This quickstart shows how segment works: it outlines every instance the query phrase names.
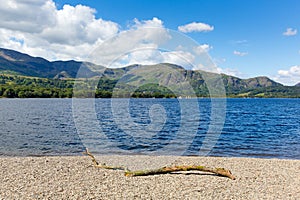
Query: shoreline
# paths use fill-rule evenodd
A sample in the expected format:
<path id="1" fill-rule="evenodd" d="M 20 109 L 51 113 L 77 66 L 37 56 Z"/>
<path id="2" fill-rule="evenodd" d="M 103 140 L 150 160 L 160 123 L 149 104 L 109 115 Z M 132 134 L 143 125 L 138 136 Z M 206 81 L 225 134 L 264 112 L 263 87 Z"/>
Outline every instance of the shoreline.
<path id="1" fill-rule="evenodd" d="M 275 97 L 235 97 L 231 96 L 217 97 L 200 97 L 202 96 L 196 97 L 187 98 L 183 97 L 181 98 L 175 97 L 134 97 L 72 97 L 44 97 L 46 98 L 40 97 L 26 97 L 22 98 L 18 97 L 4 97 L 0 96 L 0 99 L 184 99 L 182 100 L 189 99 L 300 99 L 300 97 L 279 97 L 281 96 Z"/>
<path id="2" fill-rule="evenodd" d="M 266 160 L 274 160 L 285 161 L 283 160 L 290 161 L 300 161 L 298 158 L 284 157 L 276 158 L 278 157 L 254 157 L 248 156 L 250 157 L 242 156 L 221 156 L 215 155 L 217 156 L 211 155 L 207 156 L 189 155 L 158 155 L 138 154 L 98 154 L 93 152 L 93 156 L 100 158 L 107 158 L 114 157 L 112 158 L 125 157 L 147 157 L 154 158 L 158 157 L 169 158 L 175 158 L 172 160 L 181 159 L 179 158 L 186 159 L 190 158 L 197 159 L 204 158 L 221 159 L 219 158 L 228 159 L 247 159 Z M 78 157 L 82 157 L 86 156 L 82 150 L 82 153 L 74 154 L 57 154 L 33 155 L 35 154 L 27 155 L 0 155 L 0 161 L 1 159 L 14 158 L 42 158 L 63 157 L 67 157 L 65 158 L 71 157 L 75 158 Z"/>
<path id="3" fill-rule="evenodd" d="M 92 166 L 92 162 L 90 158 L 86 156 L 52 156 L 30 157 L 0 157 L 0 162 L 1 170 L 0 174 L 2 181 L 0 184 L 0 199 L 79 199 L 142 199 L 245 199 L 300 199 L 300 160 L 280 159 L 271 158 L 269 159 L 255 158 L 227 157 L 209 157 L 179 156 L 175 158 L 174 156 L 125 156 L 119 155 L 99 156 L 95 155 L 98 162 L 118 166 L 129 166 L 131 170 L 142 169 L 149 169 L 158 168 L 167 165 L 203 165 L 209 167 L 223 167 L 230 170 L 236 178 L 236 180 L 231 180 L 227 178 L 218 176 L 208 173 L 196 171 L 182 172 L 178 172 L 170 174 L 139 177 L 124 177 L 124 171 L 116 170 L 99 169 Z"/>

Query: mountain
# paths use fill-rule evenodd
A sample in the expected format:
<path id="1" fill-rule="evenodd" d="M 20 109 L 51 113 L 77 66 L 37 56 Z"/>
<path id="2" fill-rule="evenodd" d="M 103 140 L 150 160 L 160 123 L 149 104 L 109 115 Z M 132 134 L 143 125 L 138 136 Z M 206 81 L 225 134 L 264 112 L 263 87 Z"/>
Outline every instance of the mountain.
<path id="1" fill-rule="evenodd" d="M 33 57 L 16 51 L 0 48 L 0 74 L 8 74 L 61 80 L 65 78 L 73 79 L 76 78 L 89 78 L 98 77 L 90 80 L 95 82 L 100 93 L 100 97 L 105 96 L 109 96 L 118 89 L 126 90 L 135 92 L 137 97 L 149 97 L 159 93 L 169 97 L 176 96 L 172 91 L 176 91 L 185 96 L 194 96 L 189 93 L 191 86 L 198 96 L 209 96 L 210 91 L 209 86 L 218 86 L 222 80 L 228 97 L 300 97 L 300 87 L 290 86 L 284 86 L 264 76 L 244 79 L 224 74 L 219 75 L 214 73 L 197 70 L 187 70 L 180 66 L 167 63 L 162 63 L 154 65 L 140 65 L 138 64 L 116 69 L 107 68 L 87 62 L 80 62 L 72 60 L 68 61 L 57 61 L 51 62 L 45 59 L 38 57 Z M 2 80 L 0 80 L 0 88 L 3 92 L 8 89 L 15 90 L 8 81 L 9 78 L 2 76 Z M 15 83 L 21 87 L 26 92 L 22 85 L 29 85 L 34 81 L 30 80 L 20 80 L 20 78 L 15 80 Z M 67 84 L 69 89 L 71 83 L 61 82 L 54 82 L 58 88 L 64 88 Z M 42 91 L 47 83 L 40 85 Z M 82 82 L 83 89 L 87 83 Z M 33 86 L 38 84 L 38 82 L 34 82 Z M 299 82 L 296 86 L 300 86 Z"/>
<path id="2" fill-rule="evenodd" d="M 139 73 L 141 73 L 141 67 L 145 71 L 148 67 L 155 68 L 161 73 L 163 72 L 162 65 L 167 66 L 171 69 L 175 69 L 180 71 L 184 75 L 186 79 L 203 81 L 202 74 L 208 72 L 185 70 L 180 66 L 172 64 L 167 64 L 167 63 L 148 66 L 142 65 L 133 65 L 123 68 L 115 69 L 103 68 L 105 67 L 86 62 L 80 62 L 72 60 L 68 61 L 57 61 L 51 62 L 43 58 L 35 57 L 12 50 L 0 48 L 0 72 L 5 73 L 9 73 L 27 76 L 30 76 L 46 78 L 61 78 L 66 77 L 71 78 L 75 78 L 80 67 L 81 77 L 105 76 L 109 78 L 118 79 L 132 69 L 139 68 Z M 230 88 L 237 89 L 252 88 L 274 86 L 280 86 L 281 84 L 275 82 L 266 77 L 258 77 L 247 79 L 243 79 L 223 74 L 224 84 L 229 86 Z M 164 71 L 168 74 L 168 69 Z M 178 82 L 178 80 L 174 80 L 174 82 Z"/>
<path id="3" fill-rule="evenodd" d="M 300 82 L 295 85 L 296 87 L 300 87 Z"/>
<path id="4" fill-rule="evenodd" d="M 12 50 L 0 48 L 0 71 L 8 73 L 18 74 L 20 75 L 47 78 L 63 78 L 61 77 L 75 78 L 80 67 L 80 74 L 84 74 L 84 77 L 102 76 L 103 75 L 109 78 L 118 79 L 132 69 L 139 68 L 139 73 L 142 73 L 142 67 L 144 71 L 148 68 L 154 68 L 161 73 L 163 72 L 162 65 L 178 70 L 188 79 L 196 79 L 203 80 L 202 74 L 208 72 L 186 70 L 180 66 L 166 63 L 154 65 L 133 65 L 126 67 L 117 69 L 103 68 L 105 67 L 86 62 L 80 62 L 72 60 L 68 61 L 57 61 L 51 62 L 43 58 L 38 57 L 34 57 Z M 275 86 L 279 86 L 280 84 L 273 81 L 266 77 L 257 77 L 243 80 L 239 78 L 223 74 L 224 84 L 236 89 Z M 149 70 L 147 70 L 148 75 L 150 76 Z M 164 71 L 168 74 L 168 69 Z M 178 79 L 173 81 L 178 82 Z"/>
<path id="5" fill-rule="evenodd" d="M 4 73 L 21 75 L 28 76 L 40 77 L 44 78 L 65 77 L 76 77 L 77 73 L 80 67 L 82 73 L 88 77 L 92 77 L 100 74 L 90 69 L 93 68 L 104 69 L 104 67 L 94 65 L 94 64 L 86 62 L 80 62 L 71 60 L 69 61 L 57 61 L 51 62 L 43 58 L 38 57 L 34 57 L 12 50 L 0 48 L 0 72 Z"/>
<path id="6" fill-rule="evenodd" d="M 295 87 L 288 87 L 274 81 L 265 76 L 246 79 L 241 79 L 236 77 L 223 74 L 219 75 L 214 73 L 207 72 L 199 70 L 186 70 L 180 66 L 166 63 L 160 63 L 162 64 L 150 65 L 134 65 L 118 69 L 105 69 L 97 87 L 101 90 L 118 91 L 129 91 L 137 93 L 135 97 L 150 97 L 155 93 L 160 94 L 158 93 L 168 94 L 167 96 L 174 91 L 178 92 L 182 96 L 194 96 L 194 94 L 205 97 L 209 96 L 212 91 L 208 89 L 209 85 L 215 89 L 222 89 L 222 86 L 219 81 L 223 81 L 227 96 L 232 97 L 296 97 L 300 96 L 300 91 L 295 89 Z M 127 97 L 123 92 L 119 97 Z M 224 92 L 220 91 L 215 95 L 224 94 Z M 110 87 L 106 87 L 110 80 Z M 193 90 L 192 92 L 190 86 L 192 86 Z M 214 87 L 218 85 L 220 87 Z M 179 96 L 176 93 L 175 96 Z"/>
<path id="7" fill-rule="evenodd" d="M 274 81 L 269 78 L 264 76 L 251 78 L 247 79 L 241 79 L 236 77 L 230 76 L 223 74 L 222 76 L 223 80 L 227 93 L 239 93 L 242 91 L 244 91 L 254 89 L 270 87 L 279 87 L 283 86 L 283 85 Z"/>
<path id="8" fill-rule="evenodd" d="M 187 70 L 177 65 L 165 63 L 153 65 L 134 65 L 127 67 L 119 69 L 108 69 L 104 70 L 104 77 L 111 79 L 119 79 L 127 73 L 130 73 L 131 78 L 126 81 L 126 83 L 130 83 L 134 85 L 139 85 L 147 83 L 147 80 L 153 81 L 166 86 L 171 87 L 185 81 L 189 81 L 193 85 L 197 87 L 204 84 L 210 79 L 215 79 L 216 82 L 220 77 L 220 75 L 200 70 Z M 246 79 L 242 79 L 232 76 L 221 74 L 222 79 L 225 87 L 230 91 L 260 88 L 269 87 L 284 86 L 281 84 L 276 82 L 265 76 Z"/>

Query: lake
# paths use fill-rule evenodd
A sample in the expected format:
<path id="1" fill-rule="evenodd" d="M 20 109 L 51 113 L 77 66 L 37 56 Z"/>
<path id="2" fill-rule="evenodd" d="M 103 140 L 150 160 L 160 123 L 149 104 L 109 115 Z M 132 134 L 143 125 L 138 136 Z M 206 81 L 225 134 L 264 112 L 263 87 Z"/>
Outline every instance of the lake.
<path id="1" fill-rule="evenodd" d="M 237 157 L 250 157 L 300 159 L 300 99 L 173 99 L 0 99 L 0 156 L 32 156 L 55 155 L 78 155 L 87 147 L 93 152 L 101 154 L 127 154 L 180 155 L 199 155 Z"/>

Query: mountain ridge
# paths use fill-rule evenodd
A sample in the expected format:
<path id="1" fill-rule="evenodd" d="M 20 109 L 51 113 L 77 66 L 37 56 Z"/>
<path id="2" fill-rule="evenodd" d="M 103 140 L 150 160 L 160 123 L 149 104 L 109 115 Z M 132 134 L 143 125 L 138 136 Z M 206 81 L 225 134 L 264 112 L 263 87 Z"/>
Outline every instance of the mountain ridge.
<path id="1" fill-rule="evenodd" d="M 99 81 L 98 86 L 99 90 L 105 91 L 109 90 L 111 92 L 116 83 L 125 77 L 127 77 L 126 83 L 135 87 L 150 84 L 148 89 L 144 87 L 143 88 L 152 94 L 153 91 L 164 90 L 161 86 L 172 88 L 177 91 L 178 87 L 175 85 L 179 85 L 186 80 L 195 90 L 198 96 L 207 96 L 209 92 L 206 84 L 209 78 L 214 77 L 218 77 L 211 84 L 217 84 L 218 79 L 221 77 L 227 94 L 236 97 L 263 96 L 272 96 L 276 93 L 284 96 L 286 94 L 294 96 L 300 96 L 299 87 L 293 86 L 285 86 L 265 76 L 253 77 L 254 78 L 242 79 L 234 76 L 223 74 L 217 74 L 200 70 L 187 70 L 178 65 L 167 63 L 162 63 L 154 65 L 144 65 L 136 64 L 121 68 L 105 68 L 104 66 L 96 65 L 92 63 L 72 60 L 66 61 L 49 61 L 40 57 L 33 57 L 29 55 L 12 50 L 0 48 L 0 73 L 52 79 L 65 80 L 63 79 L 86 78 L 98 77 Z M 152 82 L 148 80 L 156 81 L 157 85 L 155 87 Z M 138 74 L 132 74 L 128 76 L 129 73 L 137 71 Z"/>
<path id="2" fill-rule="evenodd" d="M 63 72 L 68 76 L 74 78 L 76 77 L 77 72 L 80 68 L 84 71 L 90 76 L 95 76 L 99 74 L 90 69 L 90 65 L 94 65 L 94 64 L 87 62 L 76 61 L 72 60 L 66 61 L 52 61 L 52 62 L 40 57 L 35 57 L 16 51 L 8 49 L 0 48 L 0 71 L 12 72 L 19 75 L 30 76 L 44 78 L 53 78 Z M 101 68 L 101 65 L 96 67 Z"/>
<path id="3" fill-rule="evenodd" d="M 23 53 L 13 50 L 8 49 L 0 48 L 0 71 L 9 71 L 14 72 L 17 74 L 28 76 L 34 76 L 43 78 L 47 78 L 64 77 L 75 78 L 79 69 L 84 70 L 87 77 L 98 76 L 103 74 L 98 71 L 104 72 L 104 74 L 113 73 L 112 71 L 118 71 L 123 74 L 120 70 L 124 72 L 133 67 L 140 66 L 139 64 L 124 67 L 124 68 L 113 69 L 93 64 L 88 62 L 71 60 L 65 61 L 49 61 L 41 57 L 34 57 L 27 54 Z M 276 83 L 276 82 L 265 76 L 249 78 L 245 79 L 224 74 L 224 77 L 230 77 L 229 83 L 230 82 L 234 83 L 237 79 L 246 81 L 251 85 L 255 84 L 258 86 L 271 86 L 267 84 Z M 175 68 L 185 70 L 183 67 L 174 64 L 164 63 L 160 63 L 162 64 L 169 65 Z M 92 67 L 102 70 L 95 71 Z M 264 84 L 263 80 L 268 83 Z M 193 71 L 191 70 L 187 70 L 185 71 Z"/>

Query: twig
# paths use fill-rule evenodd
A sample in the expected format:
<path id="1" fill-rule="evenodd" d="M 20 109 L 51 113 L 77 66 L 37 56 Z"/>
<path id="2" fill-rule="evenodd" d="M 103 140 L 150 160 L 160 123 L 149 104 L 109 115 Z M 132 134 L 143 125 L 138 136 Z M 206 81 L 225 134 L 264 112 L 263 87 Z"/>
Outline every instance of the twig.
<path id="1" fill-rule="evenodd" d="M 90 156 L 92 160 L 94 166 L 97 168 L 109 169 L 114 170 L 125 170 L 125 168 L 120 166 L 107 166 L 105 163 L 101 164 L 98 163 L 95 158 L 88 150 L 87 148 L 85 152 L 83 152 L 83 154 Z"/>

